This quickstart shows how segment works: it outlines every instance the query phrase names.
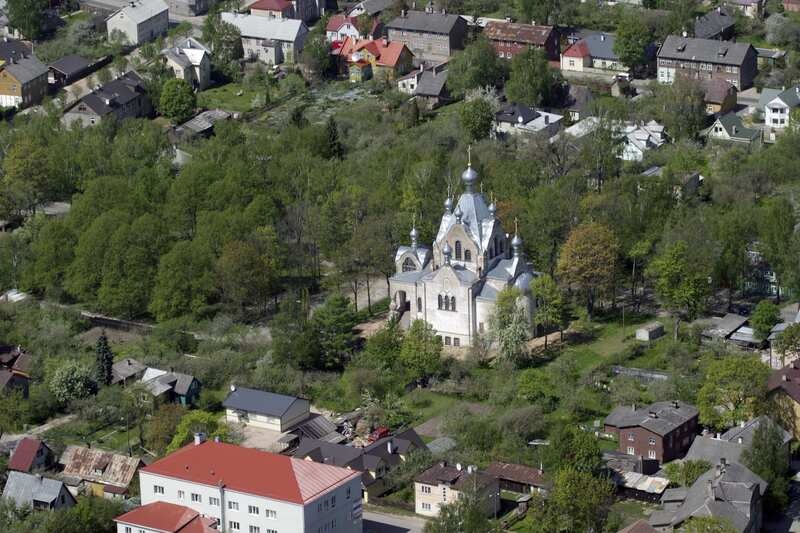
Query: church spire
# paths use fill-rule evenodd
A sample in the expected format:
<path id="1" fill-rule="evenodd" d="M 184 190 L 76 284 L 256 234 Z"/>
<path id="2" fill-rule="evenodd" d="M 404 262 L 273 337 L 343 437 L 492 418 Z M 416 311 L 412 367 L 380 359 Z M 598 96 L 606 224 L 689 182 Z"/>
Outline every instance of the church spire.
<path id="1" fill-rule="evenodd" d="M 465 186 L 466 193 L 472 193 L 474 184 L 478 181 L 479 177 L 477 172 L 471 167 L 471 145 L 468 145 L 467 151 L 468 153 L 468 168 L 462 173 L 461 178 Z"/>
<path id="2" fill-rule="evenodd" d="M 415 219 L 415 213 L 412 218 L 412 228 L 410 233 L 412 249 L 416 249 L 418 245 L 418 232 L 416 228 Z"/>
<path id="3" fill-rule="evenodd" d="M 445 211 L 448 215 L 452 213 L 453 206 L 453 202 L 451 192 L 451 186 L 449 182 L 448 184 L 447 197 L 444 203 L 444 207 Z"/>
<path id="4" fill-rule="evenodd" d="M 518 220 L 516 217 L 514 221 L 515 225 L 515 233 L 511 243 L 512 248 L 514 257 L 520 257 L 522 254 L 522 250 L 523 242 L 518 232 Z"/>

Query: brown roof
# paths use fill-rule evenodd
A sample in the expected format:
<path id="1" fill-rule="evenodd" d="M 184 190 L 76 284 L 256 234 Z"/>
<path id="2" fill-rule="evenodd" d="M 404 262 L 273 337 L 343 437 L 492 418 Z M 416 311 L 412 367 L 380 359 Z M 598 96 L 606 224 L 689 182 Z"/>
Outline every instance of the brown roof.
<path id="1" fill-rule="evenodd" d="M 647 521 L 641 519 L 623 529 L 619 530 L 619 533 L 657 533 L 658 530 L 649 525 Z"/>
<path id="2" fill-rule="evenodd" d="M 708 103 L 712 103 L 719 104 L 723 103 L 729 94 L 733 85 L 723 79 L 717 78 L 711 78 L 713 79 L 704 80 L 702 84 L 705 94 L 704 100 Z"/>
<path id="3" fill-rule="evenodd" d="M 64 476 L 78 478 L 87 481 L 120 487 L 128 487 L 138 468 L 142 464 L 140 458 L 111 453 L 103 450 L 71 445 L 66 448 L 59 462 L 64 466 Z"/>
<path id="4" fill-rule="evenodd" d="M 543 487 L 545 484 L 543 472 L 536 468 L 524 465 L 518 464 L 499 462 L 493 462 L 486 468 L 486 474 L 496 478 L 538 487 Z"/>
<path id="5" fill-rule="evenodd" d="M 544 46 L 553 31 L 553 27 L 506 22 L 502 22 L 490 21 L 486 26 L 483 33 L 491 40 L 512 41 L 532 44 L 538 46 Z"/>
<path id="6" fill-rule="evenodd" d="M 788 395 L 796 402 L 800 403 L 800 362 L 794 361 L 787 366 L 779 370 L 773 371 L 768 380 L 768 391 L 772 392 L 779 389 L 784 391 Z"/>
<path id="7" fill-rule="evenodd" d="M 415 481 L 421 483 L 429 485 L 447 485 L 456 490 L 460 491 L 466 488 L 474 486 L 481 488 L 491 484 L 495 478 L 477 470 L 472 467 L 457 465 L 449 465 L 443 461 L 436 464 L 420 474 L 415 479 Z M 469 469 L 473 469 L 471 473 Z"/>

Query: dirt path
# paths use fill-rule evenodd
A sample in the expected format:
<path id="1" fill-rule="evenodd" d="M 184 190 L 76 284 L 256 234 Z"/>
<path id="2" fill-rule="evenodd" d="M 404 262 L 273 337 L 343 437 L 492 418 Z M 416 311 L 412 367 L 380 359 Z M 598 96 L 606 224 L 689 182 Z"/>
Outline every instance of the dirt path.
<path id="1" fill-rule="evenodd" d="M 36 436 L 41 435 L 50 430 L 70 422 L 76 418 L 76 414 L 71 414 L 55 418 L 42 425 L 32 428 L 28 432 L 19 434 L 3 434 L 0 438 L 0 442 L 11 442 L 20 440 L 25 437 Z"/>

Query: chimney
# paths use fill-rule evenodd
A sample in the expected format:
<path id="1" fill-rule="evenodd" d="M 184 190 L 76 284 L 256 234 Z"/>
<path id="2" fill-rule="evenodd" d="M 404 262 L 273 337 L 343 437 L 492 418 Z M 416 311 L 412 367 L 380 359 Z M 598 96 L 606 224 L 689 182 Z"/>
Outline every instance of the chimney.
<path id="1" fill-rule="evenodd" d="M 511 23 L 512 21 L 511 17 L 507 15 L 505 18 L 506 23 Z"/>
<path id="2" fill-rule="evenodd" d="M 678 409 L 679 407 L 679 402 L 677 400 L 673 400 L 672 404 L 673 408 Z"/>
<path id="3" fill-rule="evenodd" d="M 720 441 L 721 437 L 720 433 L 716 433 L 715 435 L 715 439 Z"/>
<path id="4" fill-rule="evenodd" d="M 635 412 L 636 410 L 636 405 L 634 402 L 631 406 L 631 410 Z"/>
<path id="5" fill-rule="evenodd" d="M 738 133 L 737 132 L 738 129 L 736 125 L 732 126 L 732 132 L 734 135 Z"/>
<path id="6" fill-rule="evenodd" d="M 235 392 L 237 390 L 236 385 L 232 383 L 230 386 L 230 390 L 231 392 Z"/>
<path id="7" fill-rule="evenodd" d="M 545 115 L 544 117 L 545 125 L 548 125 L 549 123 L 549 115 Z"/>
<path id="8" fill-rule="evenodd" d="M 709 433 L 708 429 L 706 428 L 704 428 L 701 433 L 701 434 L 703 437 L 707 437 Z"/>
<path id="9" fill-rule="evenodd" d="M 682 37 L 685 38 L 689 37 L 688 36 L 688 33 L 684 30 L 682 33 Z"/>
<path id="10" fill-rule="evenodd" d="M 658 418 L 658 413 L 654 410 L 650 410 L 648 413 L 648 415 L 652 418 Z"/>
<path id="11" fill-rule="evenodd" d="M 194 445 L 196 446 L 201 444 L 205 442 L 206 440 L 206 434 L 202 432 L 198 432 L 194 434 Z"/>
<path id="12" fill-rule="evenodd" d="M 743 439 L 741 436 L 737 438 L 737 443 L 739 444 L 743 444 Z"/>
<path id="13" fill-rule="evenodd" d="M 740 427 L 743 428 L 746 426 L 746 422 L 743 420 L 741 421 L 740 422 Z"/>
<path id="14" fill-rule="evenodd" d="M 469 465 L 467 468 L 467 473 L 469 474 L 473 474 L 477 471 L 477 467 L 474 465 Z"/>
<path id="15" fill-rule="evenodd" d="M 544 471 L 543 468 L 543 464 L 544 463 L 540 462 L 538 471 L 540 475 L 542 475 Z"/>
<path id="16" fill-rule="evenodd" d="M 463 468 L 461 463 L 457 463 L 456 466 L 457 471 L 462 471 L 462 467 Z"/>
<path id="17" fill-rule="evenodd" d="M 387 450 L 389 454 L 393 454 L 394 452 L 391 439 L 387 441 Z"/>
<path id="18" fill-rule="evenodd" d="M 781 380 L 784 382 L 788 382 L 789 381 L 788 376 L 787 374 L 782 374 L 781 376 Z"/>
<path id="19" fill-rule="evenodd" d="M 126 359 L 126 362 L 129 367 L 130 365 L 131 367 L 132 363 L 130 359 Z"/>
<path id="20" fill-rule="evenodd" d="M 439 464 L 441 468 L 442 466 L 443 468 L 447 466 L 447 462 L 445 460 L 441 460 Z"/>
<path id="21" fill-rule="evenodd" d="M 719 463 L 720 461 L 720 466 L 722 470 L 723 472 L 727 464 L 726 458 L 725 457 L 721 457 Z"/>

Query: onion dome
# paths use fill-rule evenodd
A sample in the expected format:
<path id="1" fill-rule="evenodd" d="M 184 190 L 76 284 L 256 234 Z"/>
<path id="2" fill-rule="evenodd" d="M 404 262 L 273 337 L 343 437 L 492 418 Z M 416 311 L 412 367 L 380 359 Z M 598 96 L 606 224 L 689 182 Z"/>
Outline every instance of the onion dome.
<path id="1" fill-rule="evenodd" d="M 496 204 L 493 202 L 492 201 L 488 207 L 488 210 L 490 214 L 493 218 L 496 218 L 496 210 L 497 212 Z"/>
<path id="2" fill-rule="evenodd" d="M 479 177 L 477 172 L 470 166 L 461 174 L 461 179 L 465 186 L 467 192 L 472 192 L 474 184 L 478 181 Z"/>
<path id="3" fill-rule="evenodd" d="M 447 213 L 451 213 L 453 208 L 453 202 L 452 198 L 448 197 L 445 201 L 444 204 L 444 208 Z"/>
<path id="4" fill-rule="evenodd" d="M 519 236 L 516 232 L 511 242 L 512 249 L 513 247 L 514 256 L 518 256 L 521 255 L 523 242 Z"/>
<path id="5" fill-rule="evenodd" d="M 411 239 L 412 247 L 416 248 L 419 234 L 415 226 L 411 229 L 410 235 Z"/>
<path id="6" fill-rule="evenodd" d="M 455 215 L 457 223 L 459 223 L 460 224 L 462 219 L 463 213 L 460 207 L 460 205 L 457 205 L 453 214 Z"/>
<path id="7" fill-rule="evenodd" d="M 445 264 L 450 264 L 450 260 L 452 252 L 451 248 L 449 244 L 446 241 L 442 249 L 442 251 L 444 256 L 444 260 Z"/>

